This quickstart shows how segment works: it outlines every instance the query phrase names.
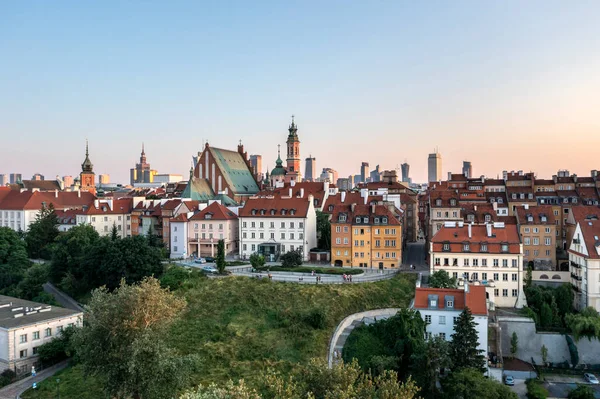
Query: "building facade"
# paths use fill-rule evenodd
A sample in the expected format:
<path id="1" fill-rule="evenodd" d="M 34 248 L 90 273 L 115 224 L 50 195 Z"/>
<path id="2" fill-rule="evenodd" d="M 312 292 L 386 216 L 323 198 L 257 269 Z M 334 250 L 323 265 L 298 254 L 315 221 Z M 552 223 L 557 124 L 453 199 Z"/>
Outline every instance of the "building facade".
<path id="1" fill-rule="evenodd" d="M 84 161 L 81 166 L 82 170 L 80 174 L 80 178 L 79 180 L 80 184 L 79 191 L 89 192 L 95 195 L 96 193 L 95 174 L 93 170 L 93 165 L 89 158 L 89 153 L 88 144 L 86 140 L 86 153 Z"/>
<path id="2" fill-rule="evenodd" d="M 81 326 L 84 313 L 45 304 L 28 301 L 17 298 L 0 295 L 0 372 L 8 369 L 13 370 L 19 377 L 30 373 L 33 366 L 39 369 L 38 349 L 42 345 L 49 342 L 56 337 L 60 335 L 64 328 Z"/>
<path id="3" fill-rule="evenodd" d="M 298 182 L 302 181 L 300 150 L 300 143 L 297 132 L 298 130 L 292 115 L 292 121 L 287 132 L 289 132 L 286 143 L 287 148 L 286 171 L 285 179 L 286 183 L 290 183 L 292 181 Z"/>
<path id="4" fill-rule="evenodd" d="M 442 180 L 442 159 L 440 153 L 436 151 L 436 152 L 429 154 L 428 159 L 428 182 L 436 182 Z"/>
<path id="5" fill-rule="evenodd" d="M 460 222 L 446 222 L 441 230 L 436 233 L 432 238 L 429 245 L 430 263 L 430 274 L 443 269 L 453 277 L 470 283 L 484 285 L 486 289 L 487 299 L 496 306 L 522 308 L 526 304 L 523 289 L 523 246 L 520 241 L 519 233 L 516 225 L 506 225 L 502 222 L 483 225 L 473 225 Z"/>
<path id="6" fill-rule="evenodd" d="M 401 165 L 402 181 L 403 182 L 407 183 L 411 183 L 411 180 L 409 175 L 410 165 L 406 162 Z"/>
<path id="7" fill-rule="evenodd" d="M 86 224 L 90 225 L 102 236 L 106 236 L 110 235 L 114 226 L 116 226 L 119 237 L 123 238 L 132 235 L 131 220 L 131 216 L 133 208 L 133 202 L 132 198 L 118 199 L 109 199 L 95 200 L 87 209 L 80 211 L 77 215 L 77 225 Z"/>
<path id="8" fill-rule="evenodd" d="M 552 206 L 548 205 L 541 205 L 532 207 L 525 206 L 517 208 L 515 212 L 523 245 L 524 253 L 523 259 L 525 269 L 531 263 L 534 270 L 555 270 L 557 265 L 556 256 L 556 228 L 555 219 Z"/>
<path id="9" fill-rule="evenodd" d="M 587 307 L 592 307 L 600 312 L 600 222 L 597 214 L 590 212 L 585 212 L 582 210 L 575 218 L 575 227 L 572 239 L 568 249 L 572 288 L 575 292 L 574 305 L 577 310 L 582 310 Z"/>
<path id="10" fill-rule="evenodd" d="M 226 256 L 237 255 L 239 250 L 238 245 L 239 230 L 238 227 L 238 217 L 233 211 L 216 201 L 211 203 L 205 208 L 189 217 L 187 225 L 188 235 L 187 253 L 201 257 L 208 256 L 215 257 L 219 240 L 224 240 L 225 250 Z M 174 241 L 171 246 L 173 247 L 179 245 Z M 186 244 L 180 243 L 181 247 Z M 176 240 L 178 236 L 173 237 Z"/>
<path id="11" fill-rule="evenodd" d="M 316 179 L 316 158 L 312 157 L 312 155 L 305 159 L 306 164 L 305 169 L 305 175 L 304 177 L 305 181 L 315 181 Z"/>
<path id="12" fill-rule="evenodd" d="M 10 176 L 10 184 L 17 184 L 17 183 L 22 181 L 22 174 L 18 173 L 12 173 L 8 176 Z"/>

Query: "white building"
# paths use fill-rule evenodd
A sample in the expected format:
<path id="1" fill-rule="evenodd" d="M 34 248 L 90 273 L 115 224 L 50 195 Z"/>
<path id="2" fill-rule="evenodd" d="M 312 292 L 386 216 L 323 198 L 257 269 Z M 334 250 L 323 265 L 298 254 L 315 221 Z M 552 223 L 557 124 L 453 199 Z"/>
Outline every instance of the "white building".
<path id="1" fill-rule="evenodd" d="M 581 214 L 575 216 L 576 226 L 568 251 L 569 255 L 571 278 L 571 283 L 575 292 L 574 304 L 577 310 L 581 310 L 587 307 L 593 307 L 600 312 L 600 222 L 597 216 L 592 214 L 595 209 L 590 209 L 586 207 L 573 207 L 574 214 Z"/>
<path id="2" fill-rule="evenodd" d="M 132 198 L 127 198 L 123 199 L 106 199 L 100 200 L 96 199 L 90 207 L 80 212 L 77 216 L 77 224 L 89 224 L 102 236 L 111 234 L 113 226 L 116 226 L 120 237 L 124 237 L 131 236 L 131 215 L 133 207 L 133 202 Z"/>
<path id="3" fill-rule="evenodd" d="M 501 222 L 482 225 L 473 225 L 460 222 L 446 222 L 442 228 L 431 238 L 429 251 L 430 257 L 430 273 L 443 269 L 454 277 L 469 282 L 486 286 L 487 299 L 495 306 L 521 308 L 526 304 L 523 289 L 523 246 L 520 241 L 517 225 L 505 224 Z"/>
<path id="4" fill-rule="evenodd" d="M 180 174 L 155 174 L 154 177 L 153 181 L 156 183 L 177 183 L 181 181 L 183 181 L 183 176 Z"/>
<path id="5" fill-rule="evenodd" d="M 24 300 L 16 298 L 0 295 L 0 372 L 10 369 L 21 375 L 31 372 L 31 366 L 38 366 L 38 359 L 37 350 L 41 345 L 50 341 L 61 333 L 64 328 L 71 326 L 81 326 L 83 317 L 82 312 Z"/>
<path id="6" fill-rule="evenodd" d="M 416 288 L 415 297 L 412 308 L 419 311 L 426 324 L 426 339 L 439 335 L 447 341 L 451 341 L 451 337 L 454 332 L 454 324 L 462 311 L 468 307 L 472 314 L 475 322 L 478 336 L 478 349 L 482 350 L 486 360 L 488 351 L 488 313 L 485 286 L 474 286 L 466 283 L 463 289 Z"/>
<path id="7" fill-rule="evenodd" d="M 298 195 L 288 196 L 258 196 L 250 197 L 239 211 L 240 245 L 240 256 L 247 259 L 254 253 L 259 253 L 270 259 L 277 259 L 280 255 L 293 250 L 300 250 L 305 260 L 309 260 L 309 250 L 317 246 L 316 212 L 313 195 L 304 195 L 304 190 L 300 189 Z"/>

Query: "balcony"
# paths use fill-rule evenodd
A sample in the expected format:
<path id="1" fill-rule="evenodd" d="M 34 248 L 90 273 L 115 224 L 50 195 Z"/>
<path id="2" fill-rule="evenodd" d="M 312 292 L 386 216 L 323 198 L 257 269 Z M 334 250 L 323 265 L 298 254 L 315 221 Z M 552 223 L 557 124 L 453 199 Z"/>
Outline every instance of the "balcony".
<path id="1" fill-rule="evenodd" d="M 582 266 L 572 261 L 570 262 L 570 266 L 571 266 L 575 268 L 580 269 L 581 267 Z"/>
<path id="2" fill-rule="evenodd" d="M 578 281 L 582 281 L 582 276 L 578 275 L 575 273 L 571 273 L 571 277 L 576 280 Z"/>
<path id="3" fill-rule="evenodd" d="M 572 289 L 576 292 L 581 292 L 579 288 L 577 286 L 573 285 L 572 284 Z"/>

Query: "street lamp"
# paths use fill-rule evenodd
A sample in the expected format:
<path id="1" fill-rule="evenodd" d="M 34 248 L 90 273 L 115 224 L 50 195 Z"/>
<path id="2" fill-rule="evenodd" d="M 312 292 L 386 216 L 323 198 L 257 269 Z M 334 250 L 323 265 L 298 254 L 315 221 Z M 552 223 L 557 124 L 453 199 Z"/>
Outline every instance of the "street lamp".
<path id="1" fill-rule="evenodd" d="M 60 378 L 58 378 L 56 379 L 57 387 L 57 399 L 60 399 L 60 391 L 59 387 L 60 382 Z"/>

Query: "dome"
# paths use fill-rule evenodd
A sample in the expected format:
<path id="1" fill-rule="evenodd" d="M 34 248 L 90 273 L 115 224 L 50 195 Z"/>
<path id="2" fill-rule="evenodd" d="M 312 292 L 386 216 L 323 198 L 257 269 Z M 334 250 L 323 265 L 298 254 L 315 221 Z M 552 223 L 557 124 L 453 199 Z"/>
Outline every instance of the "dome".
<path id="1" fill-rule="evenodd" d="M 284 169 L 282 165 L 283 163 L 279 155 L 278 158 L 276 162 L 276 166 L 271 172 L 271 176 L 281 176 L 286 174 L 286 170 Z"/>

